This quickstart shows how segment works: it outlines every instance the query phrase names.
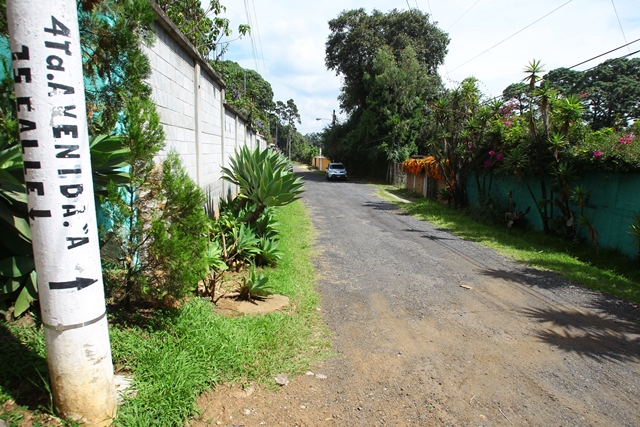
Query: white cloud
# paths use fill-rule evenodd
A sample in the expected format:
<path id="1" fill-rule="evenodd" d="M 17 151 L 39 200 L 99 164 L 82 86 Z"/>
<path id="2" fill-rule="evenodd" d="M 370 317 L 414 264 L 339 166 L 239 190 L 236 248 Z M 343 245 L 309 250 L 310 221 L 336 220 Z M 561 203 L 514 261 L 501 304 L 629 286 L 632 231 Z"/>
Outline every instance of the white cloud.
<path id="1" fill-rule="evenodd" d="M 449 29 L 451 41 L 445 64 L 439 71 L 453 81 L 459 81 L 471 75 L 481 80 L 483 91 L 488 95 L 499 95 L 507 85 L 521 80 L 524 76 L 523 69 L 533 58 L 542 60 L 546 70 L 562 67 L 568 67 L 617 47 L 625 43 L 611 1 L 573 0 L 563 6 L 568 0 L 517 1 L 511 0 L 451 0 L 440 2 L 420 0 L 408 0 L 412 7 L 418 6 L 429 14 L 429 4 L 440 29 Z M 328 21 L 338 16 L 341 11 L 363 7 L 369 12 L 374 8 L 386 12 L 393 8 L 407 9 L 407 0 L 370 0 L 365 3 L 351 0 L 326 0 L 319 2 L 306 2 L 287 0 L 258 1 L 252 0 L 222 0 L 233 28 L 247 22 L 245 4 L 250 6 L 252 19 L 258 18 L 253 24 L 257 47 L 262 46 L 262 56 L 258 52 L 258 70 L 272 85 L 276 100 L 294 99 L 299 108 L 303 123 L 299 127 L 302 133 L 320 130 L 327 121 L 316 121 L 315 117 L 330 118 L 333 109 L 340 116 L 338 99 L 340 79 L 324 67 L 325 43 L 329 34 Z M 640 37 L 640 8 L 635 0 L 614 0 L 628 43 Z M 225 58 L 239 62 L 244 67 L 255 69 L 256 65 L 249 37 L 232 44 Z M 640 41 L 627 47 L 576 68 L 583 71 L 609 58 L 618 57 L 640 49 Z M 559 9 L 528 28 L 523 29 L 558 7 Z M 499 45 L 466 64 L 462 64 L 499 43 Z M 503 41 L 518 31 L 517 35 Z M 467 11 L 466 15 L 453 25 Z"/>

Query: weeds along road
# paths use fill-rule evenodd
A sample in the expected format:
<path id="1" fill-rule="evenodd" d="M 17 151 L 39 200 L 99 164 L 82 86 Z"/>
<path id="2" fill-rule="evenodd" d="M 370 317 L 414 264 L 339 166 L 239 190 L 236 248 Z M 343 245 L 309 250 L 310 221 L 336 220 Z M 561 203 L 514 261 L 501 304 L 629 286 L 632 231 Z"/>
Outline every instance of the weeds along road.
<path id="1" fill-rule="evenodd" d="M 278 393 L 261 392 L 228 404 L 250 409 L 239 425 L 358 426 L 640 426 L 640 310 L 618 300 L 609 300 L 550 274 L 518 266 L 485 249 L 400 212 L 393 204 L 378 198 L 376 187 L 356 182 L 326 182 L 323 175 L 296 168 L 305 181 L 304 201 L 317 231 L 317 263 L 322 314 L 331 331 L 334 350 L 339 355 L 313 370 L 327 376 L 325 380 L 310 376 L 297 377 Z"/>

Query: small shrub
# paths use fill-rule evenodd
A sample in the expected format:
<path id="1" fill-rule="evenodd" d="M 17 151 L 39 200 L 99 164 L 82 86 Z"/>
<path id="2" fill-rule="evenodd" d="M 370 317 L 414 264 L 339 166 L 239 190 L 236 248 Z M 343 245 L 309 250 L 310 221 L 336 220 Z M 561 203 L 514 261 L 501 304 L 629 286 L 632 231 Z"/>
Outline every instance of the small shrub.
<path id="1" fill-rule="evenodd" d="M 265 297 L 273 293 L 273 289 L 267 285 L 269 279 L 263 274 L 257 274 L 255 266 L 252 265 L 249 277 L 243 277 L 243 284 L 240 290 L 240 298 L 251 301 L 257 297 Z"/>

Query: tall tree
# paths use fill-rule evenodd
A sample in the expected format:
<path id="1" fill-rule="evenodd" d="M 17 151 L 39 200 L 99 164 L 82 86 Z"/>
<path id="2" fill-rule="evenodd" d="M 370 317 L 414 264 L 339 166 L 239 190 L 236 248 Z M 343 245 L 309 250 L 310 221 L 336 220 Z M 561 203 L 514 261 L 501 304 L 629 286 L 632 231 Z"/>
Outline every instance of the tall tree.
<path id="1" fill-rule="evenodd" d="M 389 174 L 393 162 L 401 162 L 416 151 L 416 140 L 422 119 L 422 112 L 426 99 L 434 97 L 440 85 L 439 79 L 431 74 L 418 62 L 415 50 L 410 45 L 403 49 L 398 60 L 394 55 L 392 48 L 385 45 L 379 49 L 373 63 L 372 76 L 365 72 L 364 81 L 368 93 L 367 103 L 358 125 L 361 133 L 365 138 L 362 144 L 370 146 L 368 161 L 376 162 L 380 158 L 387 162 Z"/>
<path id="2" fill-rule="evenodd" d="M 227 86 L 227 100 L 231 101 L 235 99 L 248 98 L 254 106 L 264 111 L 268 112 L 273 110 L 275 105 L 273 99 L 274 94 L 270 83 L 264 79 L 260 74 L 253 70 L 243 68 L 236 62 L 227 60 L 215 64 L 215 68 L 220 72 Z"/>
<path id="3" fill-rule="evenodd" d="M 405 11 L 393 10 L 386 14 L 375 10 L 369 16 L 364 8 L 342 12 L 337 18 L 329 21 L 330 34 L 326 43 L 326 53 L 325 62 L 327 67 L 343 77 L 340 99 L 341 108 L 350 114 L 366 107 L 369 91 L 363 79 L 366 73 L 373 75 L 373 64 L 379 48 L 385 45 L 389 46 L 397 60 L 406 46 L 411 46 L 415 52 L 417 61 L 424 66 L 429 73 L 435 74 L 438 66 L 442 63 L 447 52 L 446 48 L 449 41 L 447 34 L 429 22 L 429 16 L 416 9 Z"/>
<path id="4" fill-rule="evenodd" d="M 506 87 L 503 91 L 502 95 L 502 99 L 504 102 L 515 101 L 520 115 L 524 115 L 524 113 L 527 109 L 527 94 L 529 89 L 528 85 L 522 82 L 517 82 L 519 83 L 514 83 Z"/>
<path id="5" fill-rule="evenodd" d="M 293 99 L 289 99 L 286 104 L 279 100 L 276 104 L 276 113 L 281 121 L 285 123 L 287 135 L 287 145 L 286 149 L 290 151 L 291 145 L 291 141 L 292 133 L 295 133 L 297 130 L 295 125 L 296 123 L 300 124 L 301 120 L 299 112 L 297 107 Z"/>
<path id="6" fill-rule="evenodd" d="M 449 91 L 443 96 L 430 105 L 430 113 L 433 117 L 434 121 L 425 125 L 434 127 L 426 133 L 430 138 L 428 144 L 429 153 L 436 159 L 439 170 L 439 174 L 444 180 L 456 207 L 465 207 L 467 203 L 467 196 L 466 189 L 467 179 L 471 171 L 472 162 L 481 152 L 480 148 L 482 135 L 493 110 L 489 107 L 482 107 L 480 101 L 481 93 L 477 85 L 478 80 L 472 77 L 464 79 L 459 87 Z"/>
<path id="7" fill-rule="evenodd" d="M 584 73 L 584 84 L 587 89 L 587 97 L 588 109 L 585 116 L 595 130 L 605 127 L 626 126 L 629 122 L 640 118 L 640 58 L 627 59 L 623 58 L 609 60 Z"/>

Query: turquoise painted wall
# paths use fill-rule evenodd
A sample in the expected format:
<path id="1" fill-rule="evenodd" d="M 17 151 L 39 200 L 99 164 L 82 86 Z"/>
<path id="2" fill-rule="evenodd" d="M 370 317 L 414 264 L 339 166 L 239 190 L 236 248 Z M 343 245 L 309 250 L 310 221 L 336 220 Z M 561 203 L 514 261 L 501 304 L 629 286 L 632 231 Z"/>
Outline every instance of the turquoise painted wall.
<path id="1" fill-rule="evenodd" d="M 590 197 L 584 209 L 585 214 L 592 219 L 593 223 L 599 234 L 600 247 L 615 249 L 632 258 L 637 258 L 637 250 L 633 245 L 633 239 L 628 233 L 633 214 L 640 211 L 640 174 L 633 174 L 598 172 L 590 172 L 585 174 L 572 185 L 581 185 L 590 191 Z M 531 210 L 526 216 L 527 223 L 537 229 L 542 231 L 542 222 L 532 199 L 524 183 L 516 181 L 510 177 L 494 176 L 491 191 L 491 196 L 498 206 L 506 211 L 509 204 L 508 194 L 511 190 L 515 204 L 523 212 L 530 206 Z M 478 193 L 475 179 L 472 175 L 468 182 L 467 188 L 470 204 L 477 204 Z M 530 178 L 528 181 L 535 194 L 539 195 L 539 180 Z M 576 203 L 570 203 L 571 208 L 575 215 L 579 215 L 579 209 Z M 554 217 L 561 215 L 558 208 L 554 206 Z M 587 234 L 583 232 L 583 238 L 588 241 Z M 547 182 L 547 192 L 551 184 Z"/>

